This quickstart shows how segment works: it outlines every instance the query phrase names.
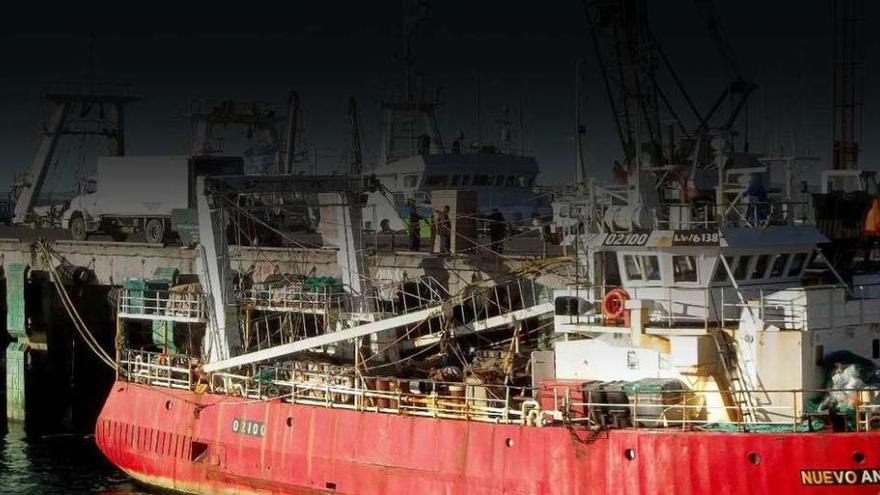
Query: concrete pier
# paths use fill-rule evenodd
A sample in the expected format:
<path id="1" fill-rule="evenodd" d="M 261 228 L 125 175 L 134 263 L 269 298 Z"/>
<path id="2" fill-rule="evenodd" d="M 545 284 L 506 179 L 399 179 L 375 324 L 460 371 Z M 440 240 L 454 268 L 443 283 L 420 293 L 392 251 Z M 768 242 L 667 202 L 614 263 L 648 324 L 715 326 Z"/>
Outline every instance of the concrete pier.
<path id="1" fill-rule="evenodd" d="M 7 340 L 0 339 L 6 358 L 6 414 L 12 420 L 25 420 L 37 413 L 53 424 L 88 422 L 101 406 L 106 389 L 114 379 L 112 371 L 95 358 L 76 333 L 45 270 L 44 261 L 35 251 L 32 240 L 0 239 L 0 261 L 6 281 L 0 287 L 5 288 Z M 177 269 L 182 274 L 196 274 L 200 255 L 197 249 L 141 243 L 57 240 L 49 242 L 54 251 L 72 265 L 85 267 L 95 275 L 89 285 L 70 287 L 77 308 L 87 308 L 82 314 L 104 348 L 112 354 L 115 329 L 115 291 L 131 278 L 150 278 L 157 268 Z M 432 276 L 454 294 L 473 282 L 497 280 L 528 267 L 539 257 L 540 249 L 523 254 L 513 253 L 502 258 L 486 253 L 473 252 L 466 256 L 439 256 L 426 252 L 391 251 L 391 242 L 376 254 L 377 242 L 368 251 L 367 264 L 370 275 L 378 283 L 398 282 L 426 275 Z M 282 273 L 337 277 L 341 275 L 335 250 L 318 248 L 259 248 L 230 246 L 231 267 L 237 271 L 259 274 Z M 563 281 L 538 279 L 547 286 L 555 286 Z"/>

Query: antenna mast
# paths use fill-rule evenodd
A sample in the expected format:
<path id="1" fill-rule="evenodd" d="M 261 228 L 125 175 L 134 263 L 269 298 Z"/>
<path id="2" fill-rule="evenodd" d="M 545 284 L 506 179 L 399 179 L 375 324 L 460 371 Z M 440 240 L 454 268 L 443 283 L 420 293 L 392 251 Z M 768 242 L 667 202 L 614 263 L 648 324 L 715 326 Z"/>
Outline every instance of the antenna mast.
<path id="1" fill-rule="evenodd" d="M 861 57 L 859 51 L 859 24 L 862 19 L 864 4 L 863 0 L 834 0 L 833 5 L 834 30 L 833 65 L 833 169 L 857 169 L 858 141 L 861 130 L 861 108 L 859 80 L 861 76 Z"/>
<path id="2" fill-rule="evenodd" d="M 575 152 L 575 168 L 574 179 L 577 186 L 584 184 L 586 176 L 585 174 L 582 145 L 582 137 L 585 133 L 585 129 L 582 123 L 581 116 L 581 100 L 580 89 L 582 77 L 582 60 L 579 58 L 576 63 L 575 98 L 576 115 Z"/>
<path id="3" fill-rule="evenodd" d="M 348 120 L 350 143 L 350 156 L 349 171 L 351 175 L 358 176 L 362 174 L 362 152 L 359 125 L 359 120 L 356 99 L 352 96 L 349 100 L 348 115 Z"/>

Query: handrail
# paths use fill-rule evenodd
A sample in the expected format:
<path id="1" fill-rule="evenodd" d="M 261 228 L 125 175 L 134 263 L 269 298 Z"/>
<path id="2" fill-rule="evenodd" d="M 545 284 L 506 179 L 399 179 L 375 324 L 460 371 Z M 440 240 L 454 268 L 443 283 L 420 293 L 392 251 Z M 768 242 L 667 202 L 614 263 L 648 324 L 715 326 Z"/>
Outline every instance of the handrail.
<path id="1" fill-rule="evenodd" d="M 120 316 L 126 318 L 141 319 L 195 321 L 205 321 L 207 317 L 207 304 L 205 295 L 200 292 L 190 292 L 176 291 L 172 289 L 165 290 L 143 289 L 130 289 L 125 288 L 118 290 L 117 309 Z"/>
<path id="2" fill-rule="evenodd" d="M 869 297 L 875 294 L 880 295 L 880 290 L 870 290 L 875 286 L 880 289 L 880 284 L 861 284 L 854 287 L 854 294 L 862 297 L 850 297 L 843 293 L 844 309 L 833 308 L 837 303 L 835 292 L 845 290 L 839 285 L 822 285 L 774 288 L 750 288 L 746 286 L 739 289 L 721 286 L 697 287 L 670 287 L 666 286 L 626 287 L 632 299 L 640 299 L 654 302 L 648 312 L 648 323 L 654 326 L 702 326 L 706 328 L 717 325 L 723 328 L 729 323 L 739 321 L 743 309 L 748 308 L 764 323 L 774 325 L 784 330 L 803 330 L 811 321 L 830 326 L 845 320 L 847 325 L 880 321 L 880 297 Z M 576 291 L 578 297 L 589 303 L 593 309 L 583 314 L 566 316 L 572 324 L 604 325 L 604 318 L 600 309 L 605 294 L 616 286 L 581 285 L 567 288 L 570 292 Z M 824 298 L 825 304 L 817 307 L 814 303 L 816 297 Z M 829 309 L 827 315 L 817 313 L 826 305 Z"/>
<path id="3" fill-rule="evenodd" d="M 295 404 L 369 412 L 532 426 L 570 425 L 591 428 L 679 428 L 683 430 L 814 431 L 830 416 L 817 410 L 821 404 L 818 399 L 833 393 L 847 395 L 855 429 L 880 429 L 880 405 L 871 403 L 878 392 L 873 389 L 783 389 L 740 392 L 768 398 L 755 406 L 755 417 L 745 420 L 739 417 L 730 391 L 659 390 L 653 391 L 627 390 L 623 402 L 608 400 L 607 389 L 578 389 L 575 397 L 570 388 L 558 386 L 535 388 L 518 386 L 358 376 L 351 367 L 321 365 L 315 370 L 286 367 L 263 367 L 255 377 L 229 373 L 215 373 L 207 377 L 199 373 L 193 358 L 124 349 L 120 355 L 121 379 L 155 386 L 193 390 L 200 385 L 212 393 L 241 397 L 256 401 L 277 400 Z"/>

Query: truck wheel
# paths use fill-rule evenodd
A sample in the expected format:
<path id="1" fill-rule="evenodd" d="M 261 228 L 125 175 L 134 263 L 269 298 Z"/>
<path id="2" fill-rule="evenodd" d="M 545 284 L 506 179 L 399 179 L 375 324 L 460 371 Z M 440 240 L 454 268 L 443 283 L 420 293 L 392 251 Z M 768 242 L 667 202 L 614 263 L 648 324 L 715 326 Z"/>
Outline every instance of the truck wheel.
<path id="1" fill-rule="evenodd" d="M 81 241 L 86 240 L 87 234 L 85 222 L 83 216 L 76 216 L 70 220 L 69 226 L 69 230 L 71 234 L 73 240 Z"/>
<path id="2" fill-rule="evenodd" d="M 164 242 L 165 236 L 165 226 L 163 220 L 154 218 L 147 221 L 144 232 L 145 232 L 146 242 L 153 244 L 160 244 Z"/>

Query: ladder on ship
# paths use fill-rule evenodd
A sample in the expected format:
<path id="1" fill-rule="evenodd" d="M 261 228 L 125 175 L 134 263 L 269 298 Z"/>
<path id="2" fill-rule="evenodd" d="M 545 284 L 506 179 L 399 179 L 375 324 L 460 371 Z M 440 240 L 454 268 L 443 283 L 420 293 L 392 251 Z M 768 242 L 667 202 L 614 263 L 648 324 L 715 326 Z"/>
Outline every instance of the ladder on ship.
<path id="1" fill-rule="evenodd" d="M 730 394 L 734 409 L 736 411 L 743 428 L 747 429 L 746 425 L 757 423 L 756 409 L 752 392 L 753 388 L 747 374 L 742 369 L 740 356 L 737 347 L 730 337 L 722 329 L 716 329 L 712 334 L 721 367 L 722 372 L 728 384 Z"/>

